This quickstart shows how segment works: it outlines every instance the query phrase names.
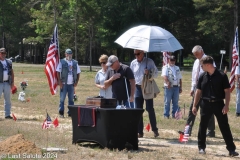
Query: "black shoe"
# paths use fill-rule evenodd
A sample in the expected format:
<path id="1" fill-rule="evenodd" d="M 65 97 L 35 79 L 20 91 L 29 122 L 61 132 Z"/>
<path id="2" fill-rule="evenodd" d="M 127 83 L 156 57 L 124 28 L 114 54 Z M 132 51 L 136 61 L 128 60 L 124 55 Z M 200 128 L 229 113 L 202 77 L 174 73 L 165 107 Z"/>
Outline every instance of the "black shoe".
<path id="1" fill-rule="evenodd" d="M 154 136 L 155 138 L 159 136 L 159 135 L 158 131 L 152 131 L 154 132 Z"/>
<path id="2" fill-rule="evenodd" d="M 205 149 L 199 149 L 199 154 L 206 154 Z"/>
<path id="3" fill-rule="evenodd" d="M 238 156 L 240 154 L 237 152 L 233 151 L 229 151 L 229 156 L 234 157 L 234 156 Z"/>
<path id="4" fill-rule="evenodd" d="M 240 117 L 240 113 L 236 113 L 236 117 Z"/>
<path id="5" fill-rule="evenodd" d="M 206 135 L 208 137 L 215 137 L 215 132 L 208 131 Z"/>
<path id="6" fill-rule="evenodd" d="M 68 117 L 71 117 L 71 114 L 68 114 Z"/>
<path id="7" fill-rule="evenodd" d="M 12 118 L 9 114 L 9 116 L 6 116 L 5 119 L 13 119 L 13 116 Z"/>

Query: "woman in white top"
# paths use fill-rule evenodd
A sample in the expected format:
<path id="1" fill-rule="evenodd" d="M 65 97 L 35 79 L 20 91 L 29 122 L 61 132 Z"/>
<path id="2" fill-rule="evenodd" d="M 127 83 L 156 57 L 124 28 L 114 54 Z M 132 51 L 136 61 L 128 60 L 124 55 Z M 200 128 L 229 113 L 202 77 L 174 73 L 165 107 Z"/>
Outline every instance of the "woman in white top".
<path id="1" fill-rule="evenodd" d="M 108 69 L 108 67 L 106 65 L 108 58 L 108 56 L 103 54 L 104 55 L 101 55 L 99 59 L 99 63 L 101 64 L 102 69 L 98 71 L 95 77 L 95 83 L 96 87 L 98 87 L 100 89 L 99 96 L 101 96 L 105 98 L 112 98 L 112 86 L 110 86 L 106 89 L 104 84 L 106 73 Z"/>

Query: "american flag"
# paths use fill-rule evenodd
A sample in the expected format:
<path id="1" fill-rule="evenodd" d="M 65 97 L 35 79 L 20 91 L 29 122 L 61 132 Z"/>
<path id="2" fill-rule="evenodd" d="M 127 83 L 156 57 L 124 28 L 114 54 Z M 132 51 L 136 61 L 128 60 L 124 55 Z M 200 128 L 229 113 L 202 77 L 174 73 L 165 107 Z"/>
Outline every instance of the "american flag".
<path id="1" fill-rule="evenodd" d="M 47 116 L 42 125 L 42 129 L 46 129 L 50 128 L 50 123 L 51 125 L 52 121 L 48 113 L 47 112 Z"/>
<path id="2" fill-rule="evenodd" d="M 178 120 L 182 118 L 182 113 L 180 107 L 178 107 L 177 111 L 175 113 L 175 119 Z"/>
<path id="3" fill-rule="evenodd" d="M 189 138 L 190 125 L 186 125 L 184 130 L 184 134 L 183 137 L 182 142 L 187 142 Z"/>
<path id="4" fill-rule="evenodd" d="M 232 66 L 230 78 L 230 82 L 229 82 L 231 87 L 230 89 L 231 93 L 234 89 L 235 87 L 235 72 L 236 68 L 239 64 L 238 51 L 239 47 L 238 49 L 238 26 L 236 29 L 234 41 L 232 53 Z"/>
<path id="5" fill-rule="evenodd" d="M 168 62 L 169 56 L 170 58 L 169 52 L 163 52 L 163 66 L 167 64 Z"/>
<path id="6" fill-rule="evenodd" d="M 57 88 L 58 84 L 57 75 L 56 69 L 58 65 L 60 56 L 59 55 L 58 37 L 58 31 L 57 26 L 56 24 L 54 31 L 53 37 L 52 37 L 48 51 L 46 60 L 45 65 L 45 73 L 48 79 L 48 81 L 50 89 L 52 95 L 55 95 L 56 93 Z"/>

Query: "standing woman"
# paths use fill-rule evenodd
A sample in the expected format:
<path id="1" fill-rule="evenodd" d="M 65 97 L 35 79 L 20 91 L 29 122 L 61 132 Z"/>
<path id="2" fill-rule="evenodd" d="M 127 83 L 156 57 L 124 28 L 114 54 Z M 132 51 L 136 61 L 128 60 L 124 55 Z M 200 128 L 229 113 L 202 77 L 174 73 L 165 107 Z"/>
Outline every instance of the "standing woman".
<path id="1" fill-rule="evenodd" d="M 108 56 L 104 54 L 102 55 L 101 55 L 99 59 L 99 63 L 101 64 L 102 69 L 98 71 L 95 77 L 95 83 L 96 87 L 98 87 L 100 89 L 99 96 L 101 96 L 105 98 L 112 98 L 112 86 L 110 86 L 107 88 L 105 88 L 104 81 L 105 81 L 106 73 L 108 69 L 108 65 L 107 67 L 106 65 L 108 58 Z"/>

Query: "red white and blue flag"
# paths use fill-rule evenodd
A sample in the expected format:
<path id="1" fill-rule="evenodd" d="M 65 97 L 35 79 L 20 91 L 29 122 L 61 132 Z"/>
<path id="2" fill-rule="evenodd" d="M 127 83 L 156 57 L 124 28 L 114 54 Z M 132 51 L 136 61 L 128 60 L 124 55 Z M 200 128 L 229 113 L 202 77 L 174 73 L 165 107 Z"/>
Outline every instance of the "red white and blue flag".
<path id="1" fill-rule="evenodd" d="M 182 142 L 187 142 L 189 138 L 190 125 L 186 125 L 185 127 L 184 134 L 182 140 Z"/>
<path id="2" fill-rule="evenodd" d="M 170 53 L 168 52 L 163 52 L 163 64 L 162 62 L 163 66 L 168 64 L 168 61 L 170 57 Z"/>
<path id="3" fill-rule="evenodd" d="M 58 82 L 56 69 L 58 65 L 60 56 L 59 55 L 59 50 L 58 35 L 58 31 L 57 26 L 56 24 L 54 31 L 53 37 L 52 37 L 48 51 L 46 60 L 45 65 L 45 73 L 47 77 L 50 89 L 52 95 L 55 95 L 57 90 Z"/>
<path id="4" fill-rule="evenodd" d="M 47 112 L 47 116 L 42 125 L 42 129 L 46 129 L 50 128 L 50 126 L 52 123 L 52 121 L 48 113 Z"/>
<path id="5" fill-rule="evenodd" d="M 180 107 L 178 107 L 177 111 L 175 113 L 175 119 L 178 120 L 182 118 L 182 113 Z"/>
<path id="6" fill-rule="evenodd" d="M 239 52 L 238 39 L 238 26 L 236 29 L 234 41 L 232 53 L 232 66 L 230 78 L 229 84 L 230 82 L 230 91 L 232 92 L 234 90 L 235 86 L 235 72 L 236 68 L 239 64 L 239 55 L 238 50 Z"/>

